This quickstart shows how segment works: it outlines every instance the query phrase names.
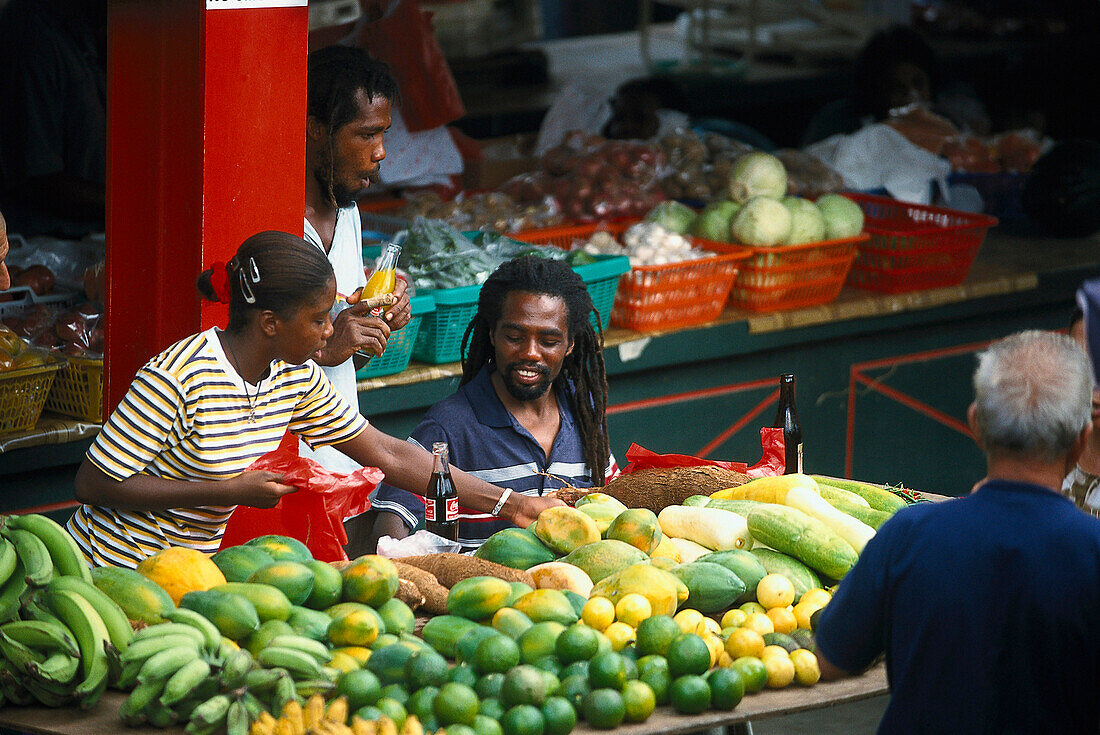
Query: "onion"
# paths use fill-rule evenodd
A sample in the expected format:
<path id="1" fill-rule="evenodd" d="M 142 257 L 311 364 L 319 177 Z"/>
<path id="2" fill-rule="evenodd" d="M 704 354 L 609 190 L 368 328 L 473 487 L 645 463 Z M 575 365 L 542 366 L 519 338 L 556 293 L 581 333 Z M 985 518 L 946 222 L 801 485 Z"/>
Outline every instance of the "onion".
<path id="1" fill-rule="evenodd" d="M 778 199 L 786 194 L 787 186 L 787 174 L 782 162 L 774 155 L 759 151 L 753 151 L 737 158 L 730 169 L 729 192 L 731 200 L 743 203 L 756 196 L 764 196 Z"/>

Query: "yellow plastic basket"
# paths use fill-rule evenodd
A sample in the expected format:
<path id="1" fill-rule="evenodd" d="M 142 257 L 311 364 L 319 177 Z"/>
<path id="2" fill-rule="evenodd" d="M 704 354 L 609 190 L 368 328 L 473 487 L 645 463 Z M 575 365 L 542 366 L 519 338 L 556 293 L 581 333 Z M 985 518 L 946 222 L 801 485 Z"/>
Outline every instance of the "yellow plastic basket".
<path id="1" fill-rule="evenodd" d="M 66 365 L 61 359 L 47 364 L 10 371 L 0 372 L 0 434 L 26 430 L 34 427 L 43 409 L 48 393 L 58 371 Z"/>
<path id="2" fill-rule="evenodd" d="M 102 423 L 103 383 L 103 358 L 68 357 L 66 365 L 57 376 L 47 396 L 45 407 L 49 411 L 95 423 Z"/>

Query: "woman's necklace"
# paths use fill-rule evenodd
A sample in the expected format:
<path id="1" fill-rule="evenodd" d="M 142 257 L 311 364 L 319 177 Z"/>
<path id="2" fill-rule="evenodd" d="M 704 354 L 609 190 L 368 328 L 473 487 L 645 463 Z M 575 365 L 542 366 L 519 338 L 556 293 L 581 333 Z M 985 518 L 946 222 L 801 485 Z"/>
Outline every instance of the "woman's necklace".
<path id="1" fill-rule="evenodd" d="M 256 414 L 255 413 L 256 404 L 258 401 L 260 393 L 258 383 L 255 397 L 249 392 L 248 383 L 242 372 L 241 364 L 229 339 L 227 338 L 224 343 L 228 346 L 233 359 L 234 365 L 243 382 L 245 393 L 249 408 L 248 423 L 255 423 Z"/>

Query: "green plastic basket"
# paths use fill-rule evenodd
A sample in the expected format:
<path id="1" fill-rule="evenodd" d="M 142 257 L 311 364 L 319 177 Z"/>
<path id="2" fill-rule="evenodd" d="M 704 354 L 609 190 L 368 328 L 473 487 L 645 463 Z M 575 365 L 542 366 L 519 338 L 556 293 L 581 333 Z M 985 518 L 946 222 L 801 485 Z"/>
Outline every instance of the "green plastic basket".
<path id="1" fill-rule="evenodd" d="M 421 324 L 412 353 L 413 358 L 419 361 L 435 364 L 454 362 L 461 360 L 461 342 L 467 327 L 477 311 L 477 303 L 481 288 L 479 284 L 460 288 L 429 290 L 422 291 L 432 296 L 435 302 L 435 311 L 426 315 Z M 629 259 L 625 256 L 596 256 L 595 262 L 574 267 L 588 288 L 594 306 L 600 317 L 600 328 L 607 327 L 620 276 L 630 270 Z M 595 326 L 595 315 L 590 315 L 590 319 Z"/>
<path id="2" fill-rule="evenodd" d="M 356 371 L 356 379 L 375 378 L 400 373 L 406 369 L 412 356 L 414 345 L 424 317 L 433 313 L 436 307 L 432 296 L 418 294 L 410 299 L 411 319 L 405 327 L 391 334 L 383 356 L 374 357 L 365 365 Z"/>

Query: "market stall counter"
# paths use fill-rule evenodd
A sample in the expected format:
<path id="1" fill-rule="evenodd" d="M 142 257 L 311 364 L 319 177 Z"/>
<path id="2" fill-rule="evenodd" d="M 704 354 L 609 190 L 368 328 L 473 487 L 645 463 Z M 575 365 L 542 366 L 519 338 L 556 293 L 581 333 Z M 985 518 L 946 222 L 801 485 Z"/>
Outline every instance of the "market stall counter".
<path id="1" fill-rule="evenodd" d="M 660 707 L 646 722 L 619 726 L 614 732 L 624 735 L 673 735 L 761 720 L 813 709 L 829 707 L 885 694 L 888 690 L 884 663 L 879 663 L 861 676 L 820 683 L 808 688 L 794 686 L 779 690 L 767 690 L 746 696 L 734 710 L 729 712 L 710 711 L 697 715 L 681 715 L 666 707 Z M 85 711 L 74 709 L 60 710 L 42 707 L 5 707 L 0 710 L 0 726 L 26 733 L 42 733 L 46 735 L 92 735 L 122 731 L 123 727 L 117 711 L 126 696 L 112 691 L 107 693 L 95 708 Z M 182 727 L 166 730 L 149 727 L 128 728 L 124 731 L 138 735 L 182 731 Z M 576 735 L 587 735 L 601 731 L 583 724 L 571 731 Z"/>

